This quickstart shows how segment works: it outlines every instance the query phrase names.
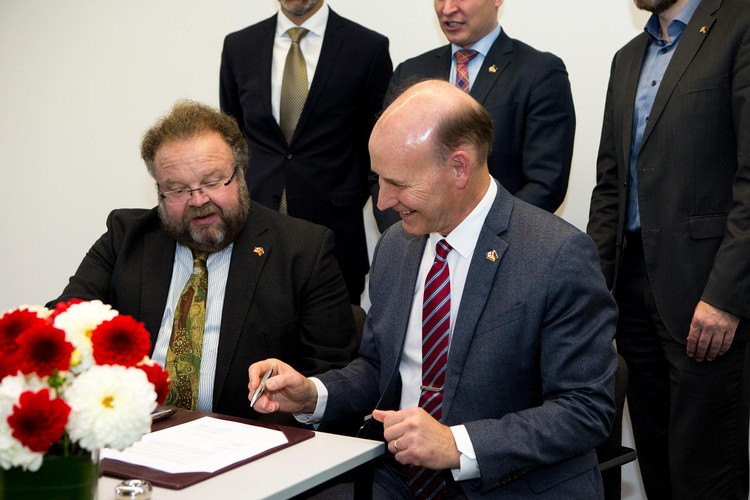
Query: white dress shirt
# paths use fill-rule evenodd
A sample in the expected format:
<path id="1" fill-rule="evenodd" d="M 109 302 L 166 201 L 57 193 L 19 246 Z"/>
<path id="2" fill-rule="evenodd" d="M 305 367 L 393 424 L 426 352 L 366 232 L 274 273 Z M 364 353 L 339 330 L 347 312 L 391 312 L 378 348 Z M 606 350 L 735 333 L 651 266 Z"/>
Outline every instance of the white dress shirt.
<path id="1" fill-rule="evenodd" d="M 206 265 L 208 272 L 208 287 L 202 352 L 201 357 L 198 401 L 197 410 L 212 412 L 213 391 L 223 305 L 233 244 L 229 246 L 221 251 L 209 254 Z M 177 244 L 171 281 L 166 305 L 152 359 L 164 368 L 173 326 L 174 314 L 180 296 L 193 270 L 193 258 L 191 250 L 182 244 Z"/>
<path id="2" fill-rule="evenodd" d="M 271 101 L 273 114 L 278 124 L 280 117 L 280 105 L 281 89 L 284 69 L 288 52 L 291 46 L 291 39 L 287 32 L 291 28 L 297 27 L 280 9 L 277 18 L 276 31 L 274 41 L 271 79 L 272 89 Z M 325 3 L 318 11 L 298 27 L 305 28 L 310 32 L 300 40 L 300 47 L 306 63 L 308 83 L 309 90 L 315 73 L 320 55 L 329 14 L 329 8 Z"/>

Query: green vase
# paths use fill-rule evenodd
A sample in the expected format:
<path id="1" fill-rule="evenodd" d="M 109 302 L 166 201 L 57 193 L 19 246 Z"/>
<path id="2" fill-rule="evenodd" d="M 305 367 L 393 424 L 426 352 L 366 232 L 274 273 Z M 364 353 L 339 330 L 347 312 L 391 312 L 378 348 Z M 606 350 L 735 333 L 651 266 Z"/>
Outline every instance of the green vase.
<path id="1" fill-rule="evenodd" d="M 0 500 L 96 500 L 97 484 L 100 473 L 98 451 L 86 456 L 72 456 L 66 457 L 50 455 L 45 456 L 42 466 L 35 472 L 25 471 L 20 468 L 15 468 L 8 470 L 0 469 Z"/>

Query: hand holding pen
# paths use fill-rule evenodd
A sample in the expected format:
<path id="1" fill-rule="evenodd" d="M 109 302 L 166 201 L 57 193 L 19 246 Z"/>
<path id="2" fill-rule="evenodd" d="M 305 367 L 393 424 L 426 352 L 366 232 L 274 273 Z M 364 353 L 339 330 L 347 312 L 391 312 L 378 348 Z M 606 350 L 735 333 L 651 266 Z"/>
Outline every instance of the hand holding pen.
<path id="1" fill-rule="evenodd" d="M 253 364 L 248 368 L 249 382 L 248 386 L 249 392 L 248 398 L 251 402 L 251 406 L 260 413 L 272 413 L 278 411 L 290 413 L 312 413 L 317 403 L 317 390 L 314 383 L 295 370 L 289 365 L 277 359 L 268 359 Z"/>

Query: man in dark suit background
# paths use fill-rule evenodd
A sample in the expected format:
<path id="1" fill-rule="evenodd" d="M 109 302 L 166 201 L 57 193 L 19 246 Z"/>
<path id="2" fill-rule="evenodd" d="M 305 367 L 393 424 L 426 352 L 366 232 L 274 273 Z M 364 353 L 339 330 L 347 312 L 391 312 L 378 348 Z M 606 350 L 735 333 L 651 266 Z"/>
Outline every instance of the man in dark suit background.
<path id="1" fill-rule="evenodd" d="M 588 231 L 598 245 L 603 271 L 621 309 L 616 344 L 629 366 L 628 402 L 641 473 L 648 498 L 748 499 L 748 347 L 750 308 L 750 3 L 746 0 L 635 0 L 636 6 L 653 13 L 643 32 L 617 53 L 612 62 Z"/>
<path id="2" fill-rule="evenodd" d="M 299 420 L 317 422 L 322 431 L 356 415 L 370 415 L 383 426 L 367 435 L 387 441 L 388 454 L 376 464 L 374 498 L 427 498 L 427 487 L 419 493 L 411 487 L 434 473 L 438 484 L 424 480 L 451 498 L 603 498 L 602 484 L 594 448 L 607 438 L 615 412 L 613 378 L 617 367 L 612 343 L 617 310 L 600 272 L 595 247 L 590 238 L 557 217 L 513 197 L 488 172 L 487 155 L 492 139 L 491 116 L 474 100 L 445 81 L 427 81 L 408 89 L 385 111 L 373 130 L 370 145 L 373 169 L 381 176 L 381 208 L 394 207 L 403 214 L 403 221 L 384 232 L 376 248 L 370 276 L 370 306 L 359 356 L 345 368 L 307 379 L 279 360 L 265 360 L 250 367 L 250 391 L 255 389 L 263 372 L 273 367 L 275 375 L 267 380 L 265 395 L 256 404 L 257 410 L 296 412 Z M 435 269 L 449 278 L 432 278 Z M 440 339 L 432 349 L 435 332 L 440 332 Z"/>
<path id="3" fill-rule="evenodd" d="M 495 132 L 489 163 L 490 173 L 514 196 L 553 213 L 562 203 L 566 195 L 572 158 L 575 127 L 575 112 L 567 73 L 562 60 L 549 53 L 544 53 L 508 36 L 497 22 L 498 12 L 504 0 L 466 0 L 462 2 L 435 0 L 435 8 L 440 26 L 450 44 L 430 51 L 398 65 L 390 83 L 389 96 L 394 96 L 405 86 L 417 79 L 436 78 L 456 83 L 460 72 L 456 61 L 465 50 L 476 51 L 469 63 L 467 73 L 469 93 L 491 113 Z M 374 213 L 381 231 L 398 220 L 398 213 L 377 211 L 374 204 Z M 377 187 L 373 184 L 373 194 L 377 199 Z"/>
<path id="4" fill-rule="evenodd" d="M 335 234 L 335 254 L 340 264 L 352 303 L 359 303 L 369 265 L 362 209 L 369 196 L 368 179 L 370 167 L 367 143 L 376 115 L 380 111 L 392 70 L 387 38 L 339 16 L 320 0 L 280 0 L 280 10 L 277 15 L 226 37 L 222 56 L 220 97 L 222 109 L 237 120 L 252 150 L 253 159 L 246 172 L 252 198 L 263 205 L 329 227 Z M 296 124 L 283 124 L 284 108 L 292 99 L 282 98 L 285 66 L 292 42 L 289 29 L 299 27 L 307 29 L 299 44 L 306 68 L 308 94 Z"/>
<path id="5" fill-rule="evenodd" d="M 250 200 L 244 178 L 248 147 L 233 118 L 194 102 L 182 102 L 146 133 L 141 148 L 142 156 L 156 184 L 159 201 L 157 208 L 114 210 L 107 219 L 107 231 L 91 248 L 60 297 L 48 305 L 74 298 L 102 301 L 144 323 L 151 336 L 154 360 L 163 365 L 172 344 L 174 318 L 177 314 L 178 302 L 190 274 L 194 272 L 192 251 L 207 252 L 208 278 L 204 330 L 200 332 L 198 409 L 243 417 L 258 417 L 246 401 L 247 366 L 254 361 L 277 355 L 309 375 L 346 364 L 356 353 L 357 342 L 348 295 L 333 254 L 333 236 L 329 229 L 277 213 Z"/>

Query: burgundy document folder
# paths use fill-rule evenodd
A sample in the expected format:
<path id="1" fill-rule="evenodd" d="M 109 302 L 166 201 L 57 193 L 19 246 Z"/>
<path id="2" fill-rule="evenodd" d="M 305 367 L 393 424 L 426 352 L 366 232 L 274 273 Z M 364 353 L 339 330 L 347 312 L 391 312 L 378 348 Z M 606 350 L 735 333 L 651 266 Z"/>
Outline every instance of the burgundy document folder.
<path id="1" fill-rule="evenodd" d="M 258 426 L 283 432 L 287 439 L 287 443 L 270 449 L 262 453 L 243 460 L 211 473 L 206 472 L 180 473 L 175 474 L 107 458 L 103 459 L 101 465 L 103 474 L 108 476 L 127 479 L 131 478 L 146 479 L 154 485 L 171 489 L 182 489 L 214 476 L 245 464 L 315 436 L 314 432 L 309 430 L 248 420 L 224 415 L 178 409 L 172 417 L 152 423 L 152 432 L 187 422 L 206 416 Z"/>

